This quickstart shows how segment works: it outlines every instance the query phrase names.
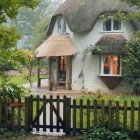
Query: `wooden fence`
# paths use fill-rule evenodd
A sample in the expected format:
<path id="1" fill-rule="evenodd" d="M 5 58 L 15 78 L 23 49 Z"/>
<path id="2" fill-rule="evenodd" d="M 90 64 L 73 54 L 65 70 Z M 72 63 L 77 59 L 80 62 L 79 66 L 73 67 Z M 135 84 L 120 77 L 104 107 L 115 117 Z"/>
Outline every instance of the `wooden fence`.
<path id="1" fill-rule="evenodd" d="M 116 130 L 124 129 L 122 130 L 127 131 L 133 136 L 140 136 L 140 102 L 139 102 L 136 107 L 134 101 L 129 102 L 125 101 L 124 100 L 123 104 L 120 104 L 119 101 L 114 102 L 112 101 L 105 102 L 104 100 L 98 101 L 99 100 L 94 100 L 92 101 L 88 100 L 84 102 L 83 102 L 82 98 L 77 104 L 76 101 L 74 98 L 72 105 L 70 105 L 71 110 L 73 115 L 72 116 L 72 123 L 71 130 L 75 135 L 77 132 L 81 132 L 85 130 L 89 130 L 91 127 L 100 125 L 108 127 L 109 129 Z"/>
<path id="2" fill-rule="evenodd" d="M 90 129 L 91 127 L 100 125 L 108 127 L 110 129 L 122 129 L 129 132 L 133 136 L 140 137 L 140 102 L 136 103 L 133 101 L 129 102 L 125 101 L 123 103 L 119 103 L 119 101 L 114 102 L 112 101 L 105 102 L 104 100 L 98 101 L 100 100 L 76 100 L 72 100 L 65 96 L 61 100 L 60 97 L 53 98 L 51 95 L 50 98 L 42 97 L 44 98 L 30 96 L 25 98 L 24 100 L 18 99 L 19 100 L 11 99 L 6 99 L 8 98 L 2 99 L 0 97 L 0 124 L 3 124 L 7 126 L 12 130 L 20 130 L 24 128 L 27 131 L 31 131 L 34 127 L 38 132 L 42 127 L 44 132 L 48 129 L 52 132 L 55 130 L 58 132 L 62 129 L 67 134 L 74 134 L 81 133 Z M 40 124 L 40 118 L 42 113 L 43 124 Z M 49 110 L 45 107 L 49 104 Z M 50 123 L 48 125 L 47 122 L 48 118 Z M 47 118 L 47 113 L 49 113 L 49 117 Z M 54 117 L 57 118 L 54 123 Z"/>

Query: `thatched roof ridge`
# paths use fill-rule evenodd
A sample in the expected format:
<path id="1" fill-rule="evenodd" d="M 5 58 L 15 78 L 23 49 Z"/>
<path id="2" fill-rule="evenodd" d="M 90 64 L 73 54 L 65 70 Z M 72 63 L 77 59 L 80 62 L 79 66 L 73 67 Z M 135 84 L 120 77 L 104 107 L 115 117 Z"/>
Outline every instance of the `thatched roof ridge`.
<path id="1" fill-rule="evenodd" d="M 93 54 L 102 54 L 106 55 L 111 54 L 113 55 L 118 54 L 124 54 L 125 52 L 125 46 L 126 40 L 124 36 L 121 34 L 117 33 L 115 34 L 106 34 L 100 38 L 98 42 L 96 43 L 96 47 L 93 51 Z"/>
<path id="2" fill-rule="evenodd" d="M 125 3 L 120 2 L 120 0 L 66 0 L 58 9 L 55 13 L 52 18 L 51 24 L 50 25 L 49 34 L 51 34 L 51 31 L 54 25 L 54 22 L 57 16 L 62 15 L 66 20 L 71 31 L 76 32 L 83 32 L 91 30 L 94 26 L 96 22 L 100 15 L 105 13 L 114 12 L 121 10 L 121 11 L 129 13 L 137 10 L 136 7 L 131 7 L 129 6 Z M 140 26 L 134 23 L 133 25 L 136 29 L 140 29 Z"/>
<path id="3" fill-rule="evenodd" d="M 64 34 L 62 35 L 52 35 L 45 41 L 35 50 L 36 56 L 37 57 L 43 57 L 58 56 L 63 56 L 76 55 L 76 52 L 77 54 L 75 47 L 74 49 L 73 44 L 69 35 L 68 34 Z"/>

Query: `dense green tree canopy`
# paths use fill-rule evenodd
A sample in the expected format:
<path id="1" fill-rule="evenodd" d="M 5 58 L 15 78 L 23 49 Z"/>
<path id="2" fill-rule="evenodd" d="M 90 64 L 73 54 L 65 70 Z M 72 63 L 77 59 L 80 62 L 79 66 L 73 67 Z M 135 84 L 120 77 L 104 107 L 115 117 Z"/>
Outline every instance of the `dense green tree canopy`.
<path id="1" fill-rule="evenodd" d="M 17 16 L 17 17 L 14 21 L 14 23 L 17 29 L 18 33 L 25 35 L 32 35 L 35 25 L 44 17 L 47 16 L 47 9 L 50 3 L 48 0 L 40 0 L 40 2 L 38 6 L 34 9 L 28 9 L 25 7 L 20 8 L 19 13 Z"/>
<path id="2" fill-rule="evenodd" d="M 34 31 L 32 37 L 32 48 L 33 50 L 37 48 L 47 37 L 47 33 L 50 20 L 50 17 L 47 17 L 47 16 L 43 18 L 42 19 L 38 24 L 37 23 L 34 29 Z"/>
<path id="3" fill-rule="evenodd" d="M 126 61 L 125 70 L 125 75 L 128 79 L 129 83 L 134 86 L 134 91 L 136 92 L 140 92 L 140 31 L 138 31 L 134 33 L 131 38 L 128 42 L 126 48 L 126 54 L 125 63 Z"/>
<path id="4" fill-rule="evenodd" d="M 20 7 L 24 7 L 24 6 L 26 7 L 33 8 L 38 4 L 39 0 L 0 0 L 0 23 L 5 22 L 6 22 L 6 18 L 8 17 L 12 19 L 15 18 L 18 13 L 18 11 Z"/>
<path id="5" fill-rule="evenodd" d="M 17 49 L 16 46 L 17 41 L 20 37 L 21 36 L 16 33 L 16 28 L 12 26 L 10 27 L 2 23 L 5 23 L 7 19 L 7 17 L 12 19 L 15 18 L 18 12 L 19 8 L 24 7 L 33 8 L 38 4 L 39 0 L 29 0 L 31 1 L 23 0 L 0 0 L 0 36 L 0 76 L 2 76 L 2 78 L 5 74 L 3 73 L 5 72 L 4 69 L 5 66 L 11 66 L 17 69 L 20 69 L 20 66 L 26 62 L 22 51 Z"/>

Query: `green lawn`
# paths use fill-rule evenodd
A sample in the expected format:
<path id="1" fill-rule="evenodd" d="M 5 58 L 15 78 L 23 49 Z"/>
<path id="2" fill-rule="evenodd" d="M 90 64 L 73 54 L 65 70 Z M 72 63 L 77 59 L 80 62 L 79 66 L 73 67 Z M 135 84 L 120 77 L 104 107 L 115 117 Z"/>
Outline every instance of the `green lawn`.
<path id="1" fill-rule="evenodd" d="M 136 108 L 138 105 L 139 100 L 140 102 L 140 96 L 136 96 L 135 94 L 135 96 L 130 94 L 126 95 L 115 95 L 117 94 L 113 95 L 87 95 L 89 94 L 86 95 L 76 99 L 76 103 L 79 104 L 80 104 L 80 100 L 82 99 L 83 101 L 83 105 L 87 105 L 87 102 L 88 98 L 91 102 L 90 101 L 91 106 L 93 104 L 93 100 L 96 99 L 98 100 L 98 105 L 102 104 L 101 103 L 101 100 L 104 100 L 105 101 L 105 105 L 108 105 L 108 101 L 111 100 L 113 104 L 112 106 L 114 106 L 117 100 L 118 101 L 119 101 L 120 106 L 123 106 L 124 104 L 125 99 L 128 103 L 127 106 L 131 107 L 131 101 L 134 101 Z M 87 109 L 83 109 L 83 127 L 86 128 L 87 126 Z M 134 129 L 137 130 L 138 128 L 138 111 L 135 111 L 134 116 Z M 78 109 L 76 109 L 76 124 L 79 129 L 80 126 L 80 110 Z M 131 111 L 127 111 L 127 128 L 130 129 L 131 117 Z M 90 124 L 92 125 L 94 119 L 93 112 L 94 112 L 93 109 L 90 109 Z M 120 111 L 119 112 L 120 124 L 123 124 L 123 110 L 122 110 Z M 99 116 L 101 115 L 101 111 L 102 110 L 98 109 L 98 112 L 97 112 Z"/>
<path id="2" fill-rule="evenodd" d="M 91 101 L 95 99 L 100 100 L 105 100 L 106 103 L 110 100 L 114 101 L 112 102 L 119 101 L 121 106 L 122 106 L 125 100 L 128 101 L 128 105 L 130 105 L 131 101 L 134 101 L 136 106 L 138 106 L 138 102 L 140 101 L 140 95 L 126 94 L 118 94 L 117 96 L 117 92 L 116 94 L 112 95 L 114 94 L 109 95 L 111 94 L 107 95 L 97 95 L 99 94 L 95 95 L 96 94 L 92 95 L 89 95 L 87 94 L 79 98 L 77 98 L 77 102 L 81 101 L 79 100 L 82 99 L 85 104 L 88 99 Z"/>
<path id="3" fill-rule="evenodd" d="M 14 76 L 10 77 L 10 82 L 21 85 L 24 84 L 29 83 L 29 80 L 25 78 L 25 77 L 21 75 L 22 76 Z M 35 75 L 33 76 L 32 77 L 32 82 L 38 81 L 37 80 L 37 76 Z"/>
<path id="4" fill-rule="evenodd" d="M 20 85 L 29 83 L 29 80 L 22 75 L 17 75 L 19 76 L 11 76 L 10 78 L 10 82 L 12 82 L 12 83 Z M 36 82 L 37 80 L 37 75 L 33 75 L 32 78 L 32 82 Z M 0 83 L 2 81 L 0 78 Z M 43 74 L 42 77 L 44 76 Z M 45 77 L 46 77 L 46 76 L 45 75 Z"/>

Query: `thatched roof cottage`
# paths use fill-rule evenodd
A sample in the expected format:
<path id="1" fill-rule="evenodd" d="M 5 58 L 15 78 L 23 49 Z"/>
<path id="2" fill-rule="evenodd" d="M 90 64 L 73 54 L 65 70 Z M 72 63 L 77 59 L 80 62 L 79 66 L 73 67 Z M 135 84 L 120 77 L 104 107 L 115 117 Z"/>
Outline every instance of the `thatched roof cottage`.
<path id="1" fill-rule="evenodd" d="M 110 90 L 122 92 L 132 91 L 131 87 L 127 85 L 127 83 L 123 77 L 123 72 L 124 64 L 122 60 L 125 54 L 125 44 L 133 32 L 140 29 L 140 23 L 135 22 L 133 21 L 129 22 L 122 18 L 113 18 L 119 10 L 125 13 L 130 13 L 135 11 L 138 9 L 135 7 L 131 7 L 125 3 L 120 2 L 120 0 L 66 0 L 57 10 L 54 14 L 51 20 L 50 26 L 48 32 L 48 38 L 36 51 L 38 58 L 47 56 L 49 59 L 49 89 L 52 90 L 58 88 L 62 88 L 75 90 L 79 90 L 84 88 L 90 90 L 94 90 L 98 89 L 105 90 Z M 87 50 L 91 50 L 86 54 Z M 101 18 L 106 16 L 108 18 Z"/>

